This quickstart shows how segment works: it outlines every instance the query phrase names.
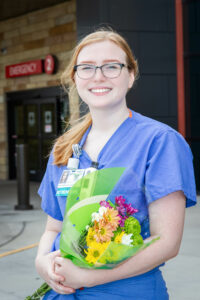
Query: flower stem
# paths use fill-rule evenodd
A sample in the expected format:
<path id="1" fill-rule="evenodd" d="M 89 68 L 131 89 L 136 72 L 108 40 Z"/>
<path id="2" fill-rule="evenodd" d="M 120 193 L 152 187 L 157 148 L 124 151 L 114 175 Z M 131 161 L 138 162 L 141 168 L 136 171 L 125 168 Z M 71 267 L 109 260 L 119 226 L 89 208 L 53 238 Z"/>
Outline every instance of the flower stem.
<path id="1" fill-rule="evenodd" d="M 42 296 L 44 296 L 47 292 L 51 290 L 51 289 L 48 285 L 47 283 L 43 283 L 31 296 L 28 296 L 24 299 L 27 300 L 40 300 Z"/>

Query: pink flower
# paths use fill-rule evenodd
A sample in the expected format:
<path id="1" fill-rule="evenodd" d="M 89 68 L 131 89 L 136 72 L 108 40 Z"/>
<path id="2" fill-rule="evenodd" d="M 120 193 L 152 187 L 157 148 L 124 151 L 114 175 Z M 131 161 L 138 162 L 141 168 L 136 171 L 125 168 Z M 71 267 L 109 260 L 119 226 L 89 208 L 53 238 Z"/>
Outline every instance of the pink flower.
<path id="1" fill-rule="evenodd" d="M 111 208 L 110 204 L 106 201 L 104 200 L 105 201 L 100 201 L 100 205 L 102 206 Z"/>
<path id="2" fill-rule="evenodd" d="M 129 215 L 131 215 L 138 212 L 138 210 L 132 207 L 131 204 L 124 204 L 124 205 L 126 209 L 126 213 Z"/>
<path id="3" fill-rule="evenodd" d="M 125 202 L 125 198 L 124 200 L 123 196 L 118 196 L 116 197 L 115 198 L 115 203 L 119 206 L 123 206 Z"/>

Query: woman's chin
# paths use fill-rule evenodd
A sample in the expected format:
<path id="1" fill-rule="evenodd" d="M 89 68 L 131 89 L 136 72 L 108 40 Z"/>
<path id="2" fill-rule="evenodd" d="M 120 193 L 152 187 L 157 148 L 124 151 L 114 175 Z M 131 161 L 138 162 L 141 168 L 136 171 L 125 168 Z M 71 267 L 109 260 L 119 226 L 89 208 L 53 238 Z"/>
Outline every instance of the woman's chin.
<path id="1" fill-rule="evenodd" d="M 100 103 L 96 104 L 88 105 L 90 110 L 95 110 L 93 109 L 98 110 L 98 109 L 101 110 L 108 110 L 112 108 L 113 106 L 113 105 L 109 103 L 110 104 L 106 103 Z"/>

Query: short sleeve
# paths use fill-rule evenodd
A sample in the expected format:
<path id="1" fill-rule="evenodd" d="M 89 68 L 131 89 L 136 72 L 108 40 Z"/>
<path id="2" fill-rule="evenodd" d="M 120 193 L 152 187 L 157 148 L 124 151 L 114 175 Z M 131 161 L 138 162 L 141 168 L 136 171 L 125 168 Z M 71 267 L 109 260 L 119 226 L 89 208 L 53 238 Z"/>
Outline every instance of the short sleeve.
<path id="1" fill-rule="evenodd" d="M 146 198 L 148 203 L 165 196 L 175 191 L 182 190 L 186 198 L 186 207 L 190 206 L 195 205 L 196 201 L 196 191 L 194 174 L 193 165 L 193 157 L 189 146 L 184 139 L 179 133 L 174 130 L 168 130 L 157 135 L 153 140 L 149 150 L 148 157 L 145 179 L 145 184 Z"/>
<path id="2" fill-rule="evenodd" d="M 53 165 L 53 155 L 52 152 L 49 158 L 45 174 L 42 181 L 38 191 L 38 193 L 42 199 L 41 207 L 46 213 L 55 219 L 62 221 L 63 219 L 58 201 L 58 199 L 56 195 L 55 181 L 56 177 L 56 170 L 57 166 Z"/>

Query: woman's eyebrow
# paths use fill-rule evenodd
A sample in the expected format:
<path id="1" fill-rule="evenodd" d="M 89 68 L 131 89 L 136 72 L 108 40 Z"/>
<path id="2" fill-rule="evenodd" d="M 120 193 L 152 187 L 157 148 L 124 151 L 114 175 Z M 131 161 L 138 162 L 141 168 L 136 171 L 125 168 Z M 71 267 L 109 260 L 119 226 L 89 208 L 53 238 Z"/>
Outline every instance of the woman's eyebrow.
<path id="1" fill-rule="evenodd" d="M 102 61 L 103 63 L 116 62 L 121 62 L 117 59 L 107 59 Z M 94 61 L 82 61 L 78 63 L 81 64 L 93 64 L 93 65 L 97 63 Z"/>
<path id="2" fill-rule="evenodd" d="M 95 64 L 95 62 L 93 61 L 83 61 L 79 62 L 79 64 Z"/>
<path id="3" fill-rule="evenodd" d="M 105 59 L 107 60 L 103 60 L 103 62 L 121 62 L 117 59 Z"/>

